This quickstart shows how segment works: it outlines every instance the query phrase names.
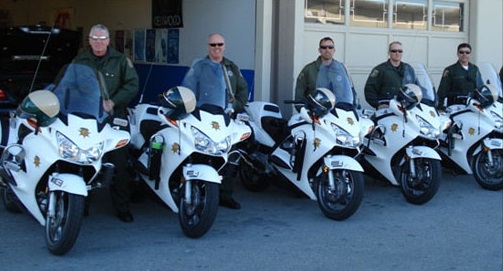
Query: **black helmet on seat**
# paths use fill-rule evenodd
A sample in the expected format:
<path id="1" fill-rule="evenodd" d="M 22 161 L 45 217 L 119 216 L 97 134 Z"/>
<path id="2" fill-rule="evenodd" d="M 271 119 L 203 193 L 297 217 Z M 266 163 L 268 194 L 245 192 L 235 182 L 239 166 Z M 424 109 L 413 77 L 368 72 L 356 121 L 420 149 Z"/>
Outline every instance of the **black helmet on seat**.
<path id="1" fill-rule="evenodd" d="M 41 127 L 45 127 L 53 123 L 56 119 L 60 111 L 60 104 L 58 99 L 54 93 L 48 90 L 39 90 L 32 92 L 23 99 L 17 110 L 18 116 L 22 118 L 33 118 L 37 120 L 37 125 Z"/>
<path id="2" fill-rule="evenodd" d="M 182 86 L 175 86 L 163 92 L 160 98 L 160 104 L 165 107 L 171 109 L 167 114 L 168 117 L 172 119 L 181 119 L 185 115 L 191 113 L 195 108 L 196 104 L 196 100 L 195 95 L 192 90 Z"/>
<path id="3" fill-rule="evenodd" d="M 480 87 L 474 91 L 474 98 L 478 100 L 483 108 L 486 108 L 493 104 L 498 98 L 498 91 L 496 87 L 494 85 L 490 84 L 485 84 Z"/>
<path id="4" fill-rule="evenodd" d="M 397 99 L 400 103 L 404 109 L 409 110 L 413 108 L 418 104 L 421 102 L 422 97 L 422 93 L 421 89 L 418 85 L 414 84 L 407 84 L 401 88 L 397 96 Z"/>
<path id="5" fill-rule="evenodd" d="M 328 113 L 328 112 L 334 108 L 336 100 L 336 98 L 332 91 L 326 88 L 317 88 L 312 94 L 308 95 L 307 99 L 306 106 L 309 110 L 313 116 L 321 117 Z"/>

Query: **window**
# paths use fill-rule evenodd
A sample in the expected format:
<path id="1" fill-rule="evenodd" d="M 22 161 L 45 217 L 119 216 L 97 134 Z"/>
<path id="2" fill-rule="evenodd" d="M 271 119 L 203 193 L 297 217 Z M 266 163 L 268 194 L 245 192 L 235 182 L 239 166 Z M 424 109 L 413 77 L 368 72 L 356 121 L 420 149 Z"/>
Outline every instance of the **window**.
<path id="1" fill-rule="evenodd" d="M 420 0 L 418 1 L 395 1 L 393 13 L 393 28 L 419 29 L 423 30 L 427 30 L 427 10 L 428 12 L 427 4 L 427 0 Z"/>
<path id="2" fill-rule="evenodd" d="M 344 24 L 344 4 L 345 0 L 305 0 L 305 21 L 308 22 L 327 23 Z"/>
<path id="3" fill-rule="evenodd" d="M 350 25 L 362 26 L 377 27 L 387 27 L 387 14 L 388 0 L 351 0 L 351 16 Z"/>
<path id="4" fill-rule="evenodd" d="M 464 4 L 460 3 L 441 1 L 434 1 L 432 13 L 432 17 L 433 21 L 432 30 L 441 31 L 452 31 L 463 32 L 463 24 L 464 8 Z"/>
<path id="5" fill-rule="evenodd" d="M 305 23 L 328 23 L 370 27 L 418 30 L 464 32 L 463 24 L 465 16 L 464 11 L 465 3 L 470 0 L 358 0 L 305 0 Z M 432 6 L 428 5 L 432 2 Z M 431 22 L 429 26 L 427 22 Z"/>

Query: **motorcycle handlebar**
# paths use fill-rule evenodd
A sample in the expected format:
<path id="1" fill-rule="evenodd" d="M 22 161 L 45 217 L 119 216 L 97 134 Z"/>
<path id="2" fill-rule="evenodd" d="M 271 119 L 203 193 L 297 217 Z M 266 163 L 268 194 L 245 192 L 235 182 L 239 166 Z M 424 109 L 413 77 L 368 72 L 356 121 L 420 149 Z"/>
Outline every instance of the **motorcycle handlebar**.
<path id="1" fill-rule="evenodd" d="M 287 104 L 296 104 L 303 105 L 305 104 L 304 101 L 300 100 L 284 100 L 284 103 Z"/>

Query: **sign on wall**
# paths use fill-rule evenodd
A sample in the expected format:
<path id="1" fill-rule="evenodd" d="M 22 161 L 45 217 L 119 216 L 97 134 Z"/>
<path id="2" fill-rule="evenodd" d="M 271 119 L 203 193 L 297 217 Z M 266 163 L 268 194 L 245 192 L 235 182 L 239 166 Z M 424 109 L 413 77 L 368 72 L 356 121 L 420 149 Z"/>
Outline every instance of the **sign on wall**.
<path id="1" fill-rule="evenodd" d="M 183 27 L 182 12 L 182 0 L 152 0 L 152 28 L 179 28 Z"/>

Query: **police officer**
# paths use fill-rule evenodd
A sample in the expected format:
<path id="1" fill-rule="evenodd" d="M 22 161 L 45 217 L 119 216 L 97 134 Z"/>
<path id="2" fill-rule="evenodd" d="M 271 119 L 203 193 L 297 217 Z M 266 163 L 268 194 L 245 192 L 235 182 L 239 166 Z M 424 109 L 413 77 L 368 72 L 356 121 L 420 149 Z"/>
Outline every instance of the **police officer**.
<path id="1" fill-rule="evenodd" d="M 343 102 L 356 105 L 356 95 L 353 88 L 353 97 L 347 97 L 338 93 L 343 88 L 352 88 L 352 85 L 342 85 L 345 84 L 349 84 L 349 81 L 341 79 L 341 76 L 348 77 L 346 69 L 342 63 L 332 58 L 335 51 L 334 41 L 329 37 L 324 37 L 319 42 L 318 52 L 320 54 L 316 60 L 306 65 L 299 74 L 296 81 L 295 98 L 297 100 L 301 100 L 314 92 L 318 88 L 326 88 L 332 91 L 336 97 L 337 102 Z"/>
<path id="2" fill-rule="evenodd" d="M 74 59 L 73 62 L 88 65 L 101 72 L 104 78 L 110 99 L 104 102 L 104 107 L 107 112 L 113 112 L 113 117 L 126 118 L 127 114 L 126 106 L 136 95 L 138 90 L 139 80 L 137 73 L 131 61 L 123 54 L 109 46 L 110 41 L 110 37 L 108 28 L 101 24 L 96 24 L 90 28 L 89 39 L 90 49 L 83 52 Z M 134 220 L 129 208 L 129 202 L 131 194 L 130 187 L 130 177 L 127 169 L 128 159 L 128 149 L 124 147 L 107 154 L 109 161 L 115 165 L 115 177 L 110 187 L 112 203 L 117 213 L 117 217 L 122 221 L 128 223 Z"/>
<path id="3" fill-rule="evenodd" d="M 377 109 L 379 109 L 388 107 L 388 103 L 384 102 L 394 98 L 402 86 L 411 83 L 419 85 L 418 81 L 413 68 L 408 64 L 402 61 L 403 51 L 401 42 L 395 41 L 390 43 L 388 49 L 389 59 L 386 61 L 373 68 L 366 82 L 364 90 L 365 98 L 368 104 Z"/>
<path id="4" fill-rule="evenodd" d="M 437 93 L 439 102 L 438 108 L 442 110 L 447 106 L 460 102 L 458 96 L 467 96 L 470 92 L 483 85 L 481 75 L 477 66 L 469 62 L 472 48 L 469 44 L 465 43 L 458 44 L 457 51 L 458 61 L 444 69 L 443 73 Z"/>
<path id="5" fill-rule="evenodd" d="M 207 43 L 208 54 L 205 58 L 196 60 L 194 62 L 182 81 L 181 85 L 186 87 L 194 91 L 197 101 L 197 106 L 204 104 L 211 104 L 216 105 L 228 110 L 231 115 L 243 110 L 248 100 L 248 88 L 247 83 L 242 75 L 238 66 L 230 60 L 224 57 L 225 43 L 224 37 L 220 34 L 217 33 L 209 35 Z M 235 165 L 227 164 L 224 170 L 221 188 L 220 205 L 233 209 L 240 209 L 241 206 L 232 196 L 233 191 L 232 180 L 236 173 L 237 169 Z"/>

